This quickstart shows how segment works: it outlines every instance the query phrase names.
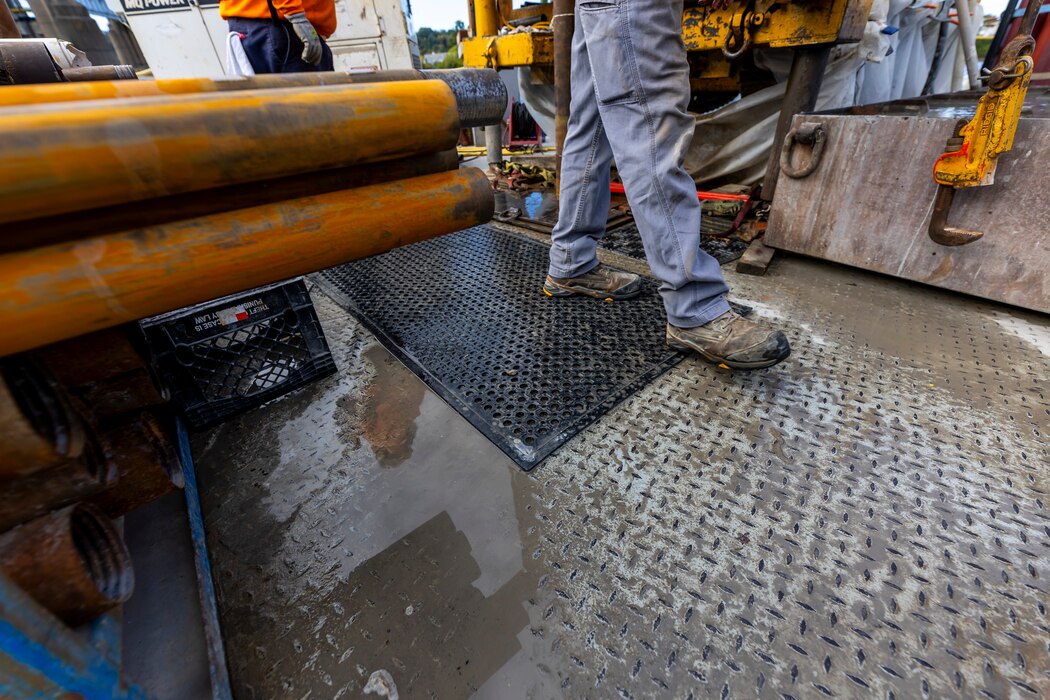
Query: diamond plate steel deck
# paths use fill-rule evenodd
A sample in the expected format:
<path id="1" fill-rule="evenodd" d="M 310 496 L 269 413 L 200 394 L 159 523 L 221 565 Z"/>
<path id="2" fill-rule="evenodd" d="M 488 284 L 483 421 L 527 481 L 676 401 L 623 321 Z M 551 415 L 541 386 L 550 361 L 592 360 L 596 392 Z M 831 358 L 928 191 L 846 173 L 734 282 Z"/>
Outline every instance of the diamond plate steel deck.
<path id="1" fill-rule="evenodd" d="M 197 437 L 197 454 L 233 679 L 240 698 L 359 697 L 370 680 L 395 684 L 401 697 L 465 697 L 1006 698 L 1050 697 L 1048 430 L 1050 423 L 1050 323 L 1046 318 L 824 263 L 789 258 L 758 280 L 726 272 L 736 295 L 755 304 L 757 314 L 783 320 L 795 352 L 786 364 L 768 371 L 733 374 L 690 359 L 679 364 L 575 437 L 537 469 L 524 474 L 376 344 L 372 336 L 321 295 L 316 304 L 340 368 L 339 375 Z"/>
<path id="2" fill-rule="evenodd" d="M 640 235 L 636 224 L 632 223 L 606 232 L 599 242 L 601 248 L 629 257 L 645 261 L 645 254 Z M 710 235 L 703 235 L 700 248 L 723 264 L 739 259 L 747 247 L 747 243 L 736 238 L 722 238 Z M 702 233 L 707 233 L 724 234 L 732 227 L 732 220 L 706 215 L 702 219 Z"/>
<path id="3" fill-rule="evenodd" d="M 485 225 L 319 272 L 317 281 L 382 339 L 383 343 L 471 422 L 524 468 L 529 470 L 576 433 L 641 386 L 681 360 L 682 356 L 664 345 L 662 306 L 653 281 L 646 280 L 642 296 L 628 303 L 609 303 L 589 298 L 556 299 L 542 295 L 541 287 L 548 263 L 547 246 Z"/>

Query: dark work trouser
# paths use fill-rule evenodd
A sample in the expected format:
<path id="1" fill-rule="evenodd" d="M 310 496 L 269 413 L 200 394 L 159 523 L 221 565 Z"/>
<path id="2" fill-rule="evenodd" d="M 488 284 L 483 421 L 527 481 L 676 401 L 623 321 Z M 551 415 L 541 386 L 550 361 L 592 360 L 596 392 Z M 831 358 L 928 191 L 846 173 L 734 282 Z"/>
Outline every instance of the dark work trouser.
<path id="1" fill-rule="evenodd" d="M 326 42 L 322 39 L 323 52 L 320 64 L 315 66 L 302 60 L 303 44 L 296 34 L 290 23 L 283 20 L 244 18 L 230 17 L 228 21 L 229 30 L 243 35 L 242 44 L 249 61 L 256 73 L 290 73 L 324 71 L 334 70 L 332 53 Z"/>

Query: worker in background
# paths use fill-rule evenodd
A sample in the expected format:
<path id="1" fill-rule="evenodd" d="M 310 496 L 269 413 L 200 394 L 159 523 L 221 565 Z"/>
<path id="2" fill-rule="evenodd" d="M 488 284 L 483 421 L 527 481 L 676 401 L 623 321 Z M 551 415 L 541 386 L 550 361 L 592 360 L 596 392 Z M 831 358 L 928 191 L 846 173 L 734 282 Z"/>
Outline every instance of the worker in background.
<path id="1" fill-rule="evenodd" d="M 286 73 L 334 70 L 332 52 L 324 40 L 336 30 L 336 17 L 334 0 L 220 0 L 220 16 L 228 21 L 229 31 L 241 34 L 241 43 L 255 73 Z"/>
<path id="2" fill-rule="evenodd" d="M 687 111 L 690 96 L 689 71 L 682 35 L 682 4 L 671 0 L 577 0 L 572 51 L 571 108 L 562 161 L 559 220 L 552 234 L 549 274 L 544 285 L 545 294 L 558 297 L 580 294 L 603 299 L 627 299 L 641 294 L 641 277 L 600 265 L 596 257 L 596 244 L 604 233 L 610 204 L 610 171 L 614 158 L 636 220 L 650 268 L 658 279 L 667 316 L 666 341 L 672 347 L 692 350 L 708 361 L 743 369 L 767 368 L 788 357 L 790 348 L 784 333 L 767 328 L 733 313 L 726 299 L 728 288 L 717 261 L 700 249 L 700 207 L 694 181 L 682 166 L 696 123 Z"/>

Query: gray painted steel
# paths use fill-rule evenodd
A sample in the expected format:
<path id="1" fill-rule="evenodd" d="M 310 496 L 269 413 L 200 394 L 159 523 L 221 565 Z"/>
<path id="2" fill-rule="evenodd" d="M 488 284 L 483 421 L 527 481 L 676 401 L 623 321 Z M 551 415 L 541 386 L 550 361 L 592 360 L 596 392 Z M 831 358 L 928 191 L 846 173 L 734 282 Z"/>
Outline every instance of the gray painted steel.
<path id="1" fill-rule="evenodd" d="M 760 279 L 725 273 L 736 297 L 784 324 L 795 352 L 787 362 L 766 372 L 733 373 L 688 359 L 630 398 L 526 475 L 431 392 L 329 299 L 314 294 L 340 373 L 196 438 L 197 457 L 233 682 L 239 698 L 360 696 L 367 683 L 394 682 L 401 697 L 838 697 L 1034 697 L 1050 695 L 1047 576 L 1050 572 L 1050 453 L 1050 321 L 1041 316 L 817 261 L 787 259 Z"/>

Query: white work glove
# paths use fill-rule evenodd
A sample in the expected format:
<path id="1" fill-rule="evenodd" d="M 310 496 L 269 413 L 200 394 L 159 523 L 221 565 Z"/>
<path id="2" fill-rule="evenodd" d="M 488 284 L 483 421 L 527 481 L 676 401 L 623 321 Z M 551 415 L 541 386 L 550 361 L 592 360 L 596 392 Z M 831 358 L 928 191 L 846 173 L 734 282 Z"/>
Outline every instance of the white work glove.
<path id="1" fill-rule="evenodd" d="M 321 38 L 307 18 L 305 12 L 286 15 L 285 19 L 290 22 L 295 32 L 305 46 L 301 58 L 306 62 L 317 66 L 321 62 L 323 53 Z"/>

